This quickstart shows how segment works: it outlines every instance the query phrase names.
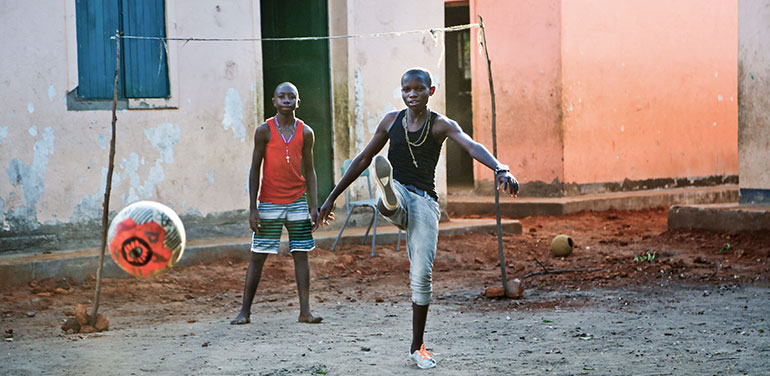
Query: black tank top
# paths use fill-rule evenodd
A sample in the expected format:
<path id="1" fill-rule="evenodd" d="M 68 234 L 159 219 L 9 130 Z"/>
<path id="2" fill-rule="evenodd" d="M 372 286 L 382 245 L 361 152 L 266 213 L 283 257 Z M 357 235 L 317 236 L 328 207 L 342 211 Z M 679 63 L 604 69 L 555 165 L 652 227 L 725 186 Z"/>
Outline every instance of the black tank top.
<path id="1" fill-rule="evenodd" d="M 388 152 L 388 158 L 393 168 L 393 178 L 404 185 L 411 185 L 426 192 L 437 201 L 438 196 L 435 190 L 435 170 L 441 152 L 442 144 L 436 141 L 432 134 L 432 127 L 437 114 L 431 111 L 430 120 L 427 125 L 427 138 L 423 144 L 417 147 L 411 145 L 411 150 L 419 167 L 415 167 L 406 141 L 402 121 L 407 111 L 402 109 L 388 131 L 390 141 Z M 416 132 L 409 132 L 410 141 L 417 142 L 422 129 Z"/>

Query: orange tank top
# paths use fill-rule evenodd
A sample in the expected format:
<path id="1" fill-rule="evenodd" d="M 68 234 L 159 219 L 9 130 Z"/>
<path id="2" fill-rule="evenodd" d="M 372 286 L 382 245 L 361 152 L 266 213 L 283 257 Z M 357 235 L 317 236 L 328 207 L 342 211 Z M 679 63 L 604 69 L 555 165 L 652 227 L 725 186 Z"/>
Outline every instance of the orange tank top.
<path id="1" fill-rule="evenodd" d="M 300 198 L 306 192 L 305 179 L 301 173 L 304 123 L 300 119 L 296 119 L 296 127 L 294 136 L 285 140 L 278 131 L 274 117 L 266 120 L 270 131 L 270 138 L 266 146 L 263 160 L 261 184 L 259 196 L 259 201 L 277 204 L 289 204 Z"/>

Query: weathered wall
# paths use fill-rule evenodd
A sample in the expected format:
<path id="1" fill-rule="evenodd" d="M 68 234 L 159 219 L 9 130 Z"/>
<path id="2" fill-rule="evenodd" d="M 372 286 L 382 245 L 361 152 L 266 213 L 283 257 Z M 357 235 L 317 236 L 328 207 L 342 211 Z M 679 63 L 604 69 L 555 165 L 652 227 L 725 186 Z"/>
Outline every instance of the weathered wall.
<path id="1" fill-rule="evenodd" d="M 572 0 L 498 2 L 470 0 L 471 17 L 481 14 L 484 18 L 496 93 L 499 160 L 509 164 L 523 185 L 523 195 L 556 196 L 618 190 L 628 190 L 699 184 L 717 184 L 737 181 L 737 1 L 656 1 Z M 491 115 L 487 71 L 483 55 L 475 52 L 472 56 L 474 136 L 491 149 Z M 476 162 L 475 178 L 477 190 L 490 191 L 492 174 Z"/>
<path id="2" fill-rule="evenodd" d="M 770 0 L 757 0 L 755 1 L 740 1 L 738 5 L 738 95 L 739 117 L 738 140 L 740 180 L 740 199 L 742 203 L 753 203 L 770 204 Z"/>
<path id="3" fill-rule="evenodd" d="M 470 0 L 471 22 L 478 22 L 477 15 L 481 15 L 485 24 L 487 44 L 492 67 L 496 104 L 496 120 L 498 151 L 498 159 L 503 163 L 508 164 L 519 181 L 524 184 L 522 194 L 531 195 L 533 191 L 541 195 L 559 195 L 555 189 L 545 185 L 563 181 L 562 134 L 560 119 L 561 77 L 561 65 L 560 48 L 562 32 L 560 22 L 560 0 L 532 1 L 514 1 L 502 2 Z M 477 43 L 473 43 L 471 57 L 474 138 L 492 151 L 490 91 L 486 58 Z M 489 169 L 474 161 L 474 177 L 476 186 L 485 190 L 491 190 L 493 177 Z M 479 29 L 473 29 L 471 40 L 475 40 Z"/>
<path id="4" fill-rule="evenodd" d="M 593 0 L 589 1 L 562 1 L 562 58 L 565 182 L 584 184 L 670 178 L 694 178 L 737 174 L 737 44 L 737 1 L 712 0 L 660 1 L 631 1 Z"/>
<path id="5" fill-rule="evenodd" d="M 0 165 L 7 179 L 0 179 L 0 212 L 3 221 L 0 249 L 24 249 L 35 244 L 60 247 L 67 236 L 92 244 L 98 244 L 102 202 L 107 168 L 111 117 L 110 110 L 68 111 L 66 94 L 77 87 L 77 57 L 74 1 L 50 2 L 43 8 L 36 3 L 1 0 L 0 31 L 5 37 L 0 54 L 0 71 L 4 72 L 0 86 Z M 153 200 L 169 205 L 192 224 L 244 210 L 248 204 L 247 181 L 253 131 L 261 116 L 261 69 L 259 44 L 255 42 L 221 43 L 170 42 L 168 43 L 171 98 L 167 104 L 175 108 L 119 111 L 115 170 L 110 208 L 115 211 L 137 200 Z M 242 0 L 191 7 L 180 1 L 167 0 L 167 36 L 259 38 L 259 4 Z"/>
<path id="6" fill-rule="evenodd" d="M 344 41 L 332 41 L 331 47 L 333 72 L 339 76 L 345 70 L 345 77 L 334 77 L 335 116 L 335 128 L 337 151 L 335 165 L 340 166 L 343 160 L 352 158 L 366 146 L 380 121 L 387 112 L 405 108 L 400 93 L 400 76 L 410 67 L 421 66 L 432 72 L 437 90 L 430 100 L 429 108 L 442 113 L 445 107 L 443 46 L 443 34 L 437 33 L 435 38 L 429 33 L 394 36 L 354 38 Z M 339 0 L 331 3 L 330 9 L 346 10 L 345 16 L 339 13 L 331 15 L 331 31 L 354 35 L 427 29 L 443 25 L 443 0 L 434 0 L 417 2 L 405 0 L 383 2 L 374 0 Z M 444 204 L 446 195 L 446 174 L 445 159 L 442 155 L 436 172 L 437 190 Z M 356 197 L 369 196 L 360 184 L 355 191 Z M 338 200 L 337 207 L 343 206 L 345 200 Z M 348 108 L 346 117 L 344 112 L 341 108 Z M 382 153 L 387 153 L 387 144 Z M 339 166 L 334 173 L 339 174 Z"/>

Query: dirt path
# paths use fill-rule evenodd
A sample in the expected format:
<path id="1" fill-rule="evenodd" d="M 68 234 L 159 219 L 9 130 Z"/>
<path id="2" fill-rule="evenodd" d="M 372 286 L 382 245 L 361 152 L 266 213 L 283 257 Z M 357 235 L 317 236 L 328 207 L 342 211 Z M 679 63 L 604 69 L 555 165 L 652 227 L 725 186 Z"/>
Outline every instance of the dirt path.
<path id="1" fill-rule="evenodd" d="M 744 288 L 652 287 L 640 291 L 603 289 L 569 292 L 530 290 L 527 300 L 565 302 L 550 309 L 528 309 L 515 302 L 479 298 L 477 291 L 454 290 L 440 294 L 432 307 L 426 337 L 440 365 L 433 375 L 570 374 L 657 374 L 693 375 L 698 374 L 766 374 L 770 368 L 770 326 L 767 321 L 770 289 L 753 287 Z M 65 335 L 55 328 L 39 328 L 3 345 L 0 370 L 9 375 L 78 374 L 97 375 L 187 374 L 204 375 L 258 374 L 263 375 L 352 375 L 405 374 L 415 370 L 404 361 L 409 343 L 410 306 L 406 298 L 396 302 L 328 301 L 315 305 L 315 310 L 327 318 L 321 325 L 296 324 L 296 312 L 283 301 L 257 303 L 252 325 L 230 326 L 226 318 L 235 314 L 235 309 L 216 309 L 217 313 L 197 315 L 196 321 L 174 318 L 136 325 L 124 318 L 114 317 L 114 330 L 90 335 Z M 165 315 L 162 309 L 147 314 Z"/>
<path id="2" fill-rule="evenodd" d="M 731 235 L 695 232 L 666 232 L 664 211 L 583 213 L 564 217 L 524 218 L 525 235 L 505 235 L 506 260 L 510 277 L 547 269 L 599 269 L 595 272 L 539 276 L 526 279 L 525 298 L 517 301 L 483 298 L 484 288 L 500 284 L 495 235 L 477 234 L 441 239 L 434 271 L 434 299 L 429 316 L 425 342 L 438 360 L 439 368 L 426 372 L 437 375 L 576 374 L 596 375 L 659 374 L 768 374 L 770 367 L 768 260 L 770 234 Z M 12 375 L 73 374 L 100 375 L 158 374 L 361 375 L 405 374 L 417 371 L 405 362 L 410 339 L 411 315 L 406 254 L 381 246 L 375 258 L 369 258 L 367 246 L 347 246 L 334 253 L 319 249 L 312 256 L 312 309 L 326 318 L 320 325 L 298 324 L 292 264 L 288 255 L 269 258 L 253 310 L 253 323 L 245 326 L 228 325 L 239 309 L 246 264 L 231 260 L 176 269 L 152 279 L 106 279 L 101 312 L 111 319 L 110 331 L 86 335 L 63 333 L 58 327 L 78 303 L 90 304 L 94 281 L 77 284 L 67 280 L 43 280 L 21 288 L 2 290 L 0 327 L 7 336 L 0 349 L 0 373 Z M 567 258 L 557 259 L 547 254 L 551 238 L 560 232 L 571 235 L 580 248 Z M 647 253 L 656 255 L 653 260 L 638 260 Z"/>

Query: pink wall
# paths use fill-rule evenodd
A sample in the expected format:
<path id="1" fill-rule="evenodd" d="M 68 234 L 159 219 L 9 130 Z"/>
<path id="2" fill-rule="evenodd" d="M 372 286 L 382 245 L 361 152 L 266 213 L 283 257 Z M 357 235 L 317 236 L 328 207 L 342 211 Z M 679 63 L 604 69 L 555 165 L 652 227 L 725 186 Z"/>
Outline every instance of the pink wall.
<path id="1" fill-rule="evenodd" d="M 509 164 L 521 182 L 595 184 L 665 178 L 691 178 L 737 175 L 737 0 L 683 0 L 679 1 L 605 0 L 489 1 L 469 0 L 471 19 L 480 13 L 484 18 L 496 92 L 499 159 Z M 472 55 L 473 87 L 474 137 L 491 149 L 491 111 L 486 63 L 475 44 Z M 474 172 L 477 188 L 487 188 L 491 181 L 490 173 L 477 163 Z"/>
<path id="2" fill-rule="evenodd" d="M 482 15 L 487 33 L 486 37 L 491 61 L 496 98 L 498 157 L 503 163 L 509 164 L 517 178 L 523 182 L 540 180 L 549 183 L 563 175 L 561 131 L 559 103 L 561 95 L 560 84 L 560 4 L 559 0 L 501 2 L 473 0 L 469 2 L 472 22 L 478 22 L 477 13 Z M 471 55 L 474 138 L 492 150 L 491 125 L 491 111 L 488 74 L 484 56 L 479 54 L 478 44 L 474 43 Z M 477 185 L 491 185 L 492 177 L 488 169 L 475 162 L 474 175 Z M 475 40 L 478 29 L 474 29 L 471 40 Z"/>
<path id="3" fill-rule="evenodd" d="M 699 177 L 737 173 L 737 1 L 712 0 L 652 1 L 581 0 L 562 2 L 562 60 L 565 181 L 578 184 L 676 177 Z"/>

